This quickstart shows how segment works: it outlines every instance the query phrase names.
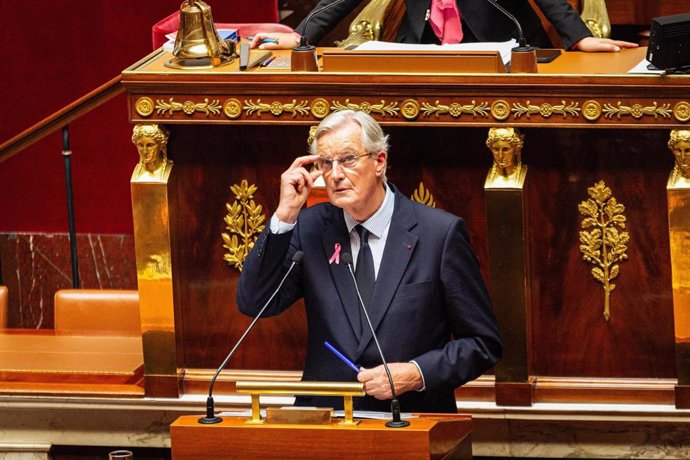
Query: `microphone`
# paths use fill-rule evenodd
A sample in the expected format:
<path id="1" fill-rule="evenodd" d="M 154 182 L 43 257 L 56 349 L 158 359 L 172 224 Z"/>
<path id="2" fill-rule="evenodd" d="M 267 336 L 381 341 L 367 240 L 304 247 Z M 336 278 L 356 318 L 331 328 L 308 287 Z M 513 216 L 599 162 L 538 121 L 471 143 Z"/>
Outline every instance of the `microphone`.
<path id="1" fill-rule="evenodd" d="M 400 405 L 396 394 L 394 385 L 390 370 L 385 359 L 376 334 L 365 306 L 360 293 L 352 266 L 352 257 L 350 253 L 346 252 L 341 255 L 342 262 L 346 264 L 353 280 L 357 295 L 368 325 L 370 329 L 386 373 L 387 375 L 392 394 L 391 405 L 392 420 L 387 422 L 385 425 L 391 428 L 401 428 L 409 426 L 411 422 L 401 419 Z"/>
<path id="2" fill-rule="evenodd" d="M 523 30 L 518 20 L 507 10 L 495 0 L 486 0 L 500 11 L 506 16 L 515 24 L 518 31 L 518 46 L 511 50 L 511 73 L 537 73 L 537 64 L 535 48 L 527 46 Z"/>
<path id="3" fill-rule="evenodd" d="M 277 287 L 242 335 L 216 371 L 210 383 L 209 394 L 207 398 L 206 411 L 206 416 L 198 419 L 198 423 L 203 424 L 215 424 L 221 422 L 223 418 L 215 416 L 214 411 L 213 391 L 215 382 L 222 370 L 227 364 L 246 336 L 254 326 L 265 310 L 280 290 L 286 279 L 296 265 L 300 264 L 305 254 L 299 250 L 294 253 L 292 258 L 292 262 L 289 268 Z"/>
<path id="4" fill-rule="evenodd" d="M 337 0 L 334 2 L 326 5 L 322 7 L 311 12 L 307 17 L 304 22 L 304 31 L 305 33 L 301 36 L 299 45 L 292 49 L 302 48 L 302 49 L 306 48 L 315 49 L 314 45 L 307 44 L 306 35 L 308 25 L 313 16 L 314 16 L 341 3 L 346 0 Z"/>
<path id="5" fill-rule="evenodd" d="M 299 45 L 292 48 L 291 59 L 291 71 L 316 71 L 318 70 L 316 58 L 316 47 L 307 43 L 306 33 L 310 20 L 316 15 L 343 2 L 345 0 L 337 0 L 313 11 L 308 15 L 304 22 L 304 33 L 300 38 Z"/>

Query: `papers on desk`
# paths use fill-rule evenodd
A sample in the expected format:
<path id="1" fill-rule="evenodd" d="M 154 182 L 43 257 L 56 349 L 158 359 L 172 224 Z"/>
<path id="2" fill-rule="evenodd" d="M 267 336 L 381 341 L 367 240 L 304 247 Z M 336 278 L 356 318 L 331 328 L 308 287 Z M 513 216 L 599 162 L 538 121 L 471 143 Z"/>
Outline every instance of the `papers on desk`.
<path id="1" fill-rule="evenodd" d="M 355 419 L 365 419 L 390 420 L 392 417 L 391 412 L 367 411 L 360 410 L 356 410 L 352 412 Z M 402 419 L 410 419 L 418 417 L 411 413 L 404 413 L 404 412 L 400 414 Z M 337 417 L 344 418 L 344 410 L 336 410 L 333 414 Z"/>
<path id="2" fill-rule="evenodd" d="M 358 46 L 356 50 L 393 51 L 499 51 L 504 65 L 510 62 L 512 48 L 517 47 L 517 43 L 514 39 L 506 42 L 487 42 L 467 43 L 438 45 L 428 44 L 410 44 L 375 41 L 368 41 Z"/>
<path id="3" fill-rule="evenodd" d="M 627 72 L 630 74 L 664 74 L 665 72 L 664 70 L 660 70 L 655 68 L 650 69 L 651 63 L 647 59 L 643 59 L 643 60 L 630 70 Z"/>

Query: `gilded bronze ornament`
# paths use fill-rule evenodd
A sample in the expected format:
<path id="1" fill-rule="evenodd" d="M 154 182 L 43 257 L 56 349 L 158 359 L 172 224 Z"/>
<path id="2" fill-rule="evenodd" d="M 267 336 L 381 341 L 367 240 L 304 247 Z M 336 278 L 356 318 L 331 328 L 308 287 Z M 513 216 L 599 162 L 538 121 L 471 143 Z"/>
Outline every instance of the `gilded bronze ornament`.
<path id="1" fill-rule="evenodd" d="M 580 238 L 580 248 L 584 260 L 594 265 L 591 271 L 594 278 L 602 284 L 605 293 L 604 310 L 604 317 L 607 322 L 610 318 L 610 293 L 615 289 L 616 285 L 610 282 L 619 275 L 620 269 L 618 263 L 628 259 L 626 252 L 629 241 L 629 235 L 627 231 L 618 231 L 626 227 L 625 206 L 617 201 L 612 195 L 611 189 L 602 180 L 588 189 L 589 198 L 578 205 L 579 212 L 584 217 L 581 224 L 583 230 L 579 232 Z"/>
<path id="2" fill-rule="evenodd" d="M 676 103 L 673 109 L 673 114 L 676 119 L 681 122 L 686 122 L 690 120 L 690 103 L 685 101 L 681 101 Z"/>
<path id="3" fill-rule="evenodd" d="M 266 216 L 262 212 L 262 206 L 255 203 L 253 199 L 257 188 L 255 184 L 249 185 L 247 180 L 242 180 L 240 184 L 231 185 L 230 189 L 235 198 L 234 202 L 225 204 L 228 212 L 224 219 L 228 233 L 222 233 L 222 238 L 226 252 L 223 258 L 228 264 L 242 271 L 243 263 L 259 235 L 265 227 Z"/>
<path id="4" fill-rule="evenodd" d="M 553 114 L 561 115 L 565 118 L 568 114 L 574 117 L 578 117 L 581 110 L 578 102 L 571 102 L 567 104 L 563 100 L 560 105 L 552 105 L 548 103 L 544 103 L 540 105 L 531 105 L 529 100 L 524 107 L 521 103 L 514 103 L 512 111 L 516 119 L 524 115 L 529 119 L 531 115 L 538 114 L 545 118 L 549 118 Z"/>
<path id="5" fill-rule="evenodd" d="M 396 33 L 405 11 L 404 1 L 400 0 L 371 0 L 350 24 L 348 37 L 342 41 L 336 42 L 337 47 L 347 48 L 353 45 L 359 45 L 367 41 L 375 40 L 380 41 L 393 41 Z"/>
<path id="6" fill-rule="evenodd" d="M 440 104 L 440 100 L 436 100 L 434 105 L 424 102 L 421 110 L 425 117 L 428 117 L 434 114 L 437 118 L 443 114 L 450 114 L 453 118 L 457 118 L 464 114 L 471 115 L 475 118 L 479 116 L 487 118 L 490 110 L 488 102 L 482 102 L 478 104 L 473 99 L 470 104 L 463 105 L 455 102 L 448 105 Z"/>
<path id="7" fill-rule="evenodd" d="M 167 145 L 169 134 L 164 126 L 156 124 L 138 124 L 133 128 L 133 132 L 131 140 L 136 147 L 139 154 L 140 159 L 134 170 L 131 180 L 135 182 L 163 181 L 166 177 L 166 173 L 170 168 L 173 162 L 167 159 Z"/>
<path id="8" fill-rule="evenodd" d="M 252 100 L 245 101 L 244 108 L 246 115 L 251 115 L 255 113 L 260 117 L 262 113 L 270 112 L 273 116 L 279 116 L 284 112 L 290 113 L 294 119 L 298 115 L 305 116 L 309 115 L 310 107 L 309 109 L 308 101 L 302 101 L 298 103 L 294 98 L 291 103 L 285 104 L 278 101 L 275 101 L 269 104 L 261 102 L 261 99 L 257 99 L 256 103 Z"/>
<path id="9" fill-rule="evenodd" d="M 497 100 L 491 104 L 491 113 L 494 118 L 499 121 L 506 120 L 510 115 L 510 105 L 507 101 L 503 100 Z"/>
<path id="10" fill-rule="evenodd" d="M 644 115 L 657 117 L 661 116 L 665 118 L 670 118 L 671 114 L 670 104 L 666 103 L 659 107 L 655 101 L 652 106 L 643 106 L 639 104 L 634 104 L 631 106 L 625 106 L 619 100 L 615 106 L 608 104 L 604 104 L 603 112 L 604 112 L 606 118 L 611 118 L 615 116 L 619 119 L 623 116 L 629 115 L 637 119 L 641 119 Z"/>
<path id="11" fill-rule="evenodd" d="M 240 117 L 242 113 L 242 103 L 238 99 L 232 98 L 225 101 L 223 105 L 223 112 L 228 118 L 232 119 L 236 119 Z"/>
<path id="12" fill-rule="evenodd" d="M 672 130 L 670 134 L 670 138 L 667 144 L 674 156 L 674 167 L 667 186 L 668 189 L 680 188 L 685 189 L 690 188 L 690 130 Z"/>
<path id="13" fill-rule="evenodd" d="M 581 17 L 594 36 L 601 38 L 610 38 L 611 32 L 611 26 L 608 14 L 605 0 L 582 0 L 582 10 Z"/>
<path id="14" fill-rule="evenodd" d="M 582 110 L 583 116 L 586 120 L 591 121 L 596 121 L 601 116 L 602 112 L 602 108 L 600 103 L 594 100 L 587 100 L 583 105 Z"/>
<path id="15" fill-rule="evenodd" d="M 138 114 L 143 117 L 148 117 L 153 113 L 154 109 L 154 103 L 152 99 L 148 97 L 140 97 L 135 103 L 135 109 Z"/>
<path id="16" fill-rule="evenodd" d="M 524 143 L 524 136 L 517 129 L 510 127 L 496 127 L 489 129 L 486 145 L 491 151 L 493 159 L 493 163 L 485 182 L 485 188 L 510 188 L 521 187 L 524 182 L 524 176 L 526 172 L 526 167 L 523 169 L 521 154 Z"/>
<path id="17" fill-rule="evenodd" d="M 401 105 L 401 112 L 404 118 L 408 120 L 415 120 L 419 116 L 420 112 L 420 105 L 416 100 L 412 99 L 406 99 Z"/>
<path id="18" fill-rule="evenodd" d="M 397 117 L 400 110 L 398 106 L 398 102 L 392 102 L 388 104 L 382 99 L 379 104 L 373 104 L 366 101 L 359 104 L 351 102 L 348 97 L 343 104 L 338 101 L 333 101 L 331 108 L 333 111 L 352 110 L 362 111 L 368 114 L 374 113 L 384 116 L 389 115 L 393 117 Z"/>
<path id="19" fill-rule="evenodd" d="M 173 97 L 169 97 L 168 101 L 161 100 L 157 100 L 155 107 L 158 114 L 165 114 L 166 112 L 170 115 L 181 110 L 187 115 L 192 115 L 196 112 L 200 112 L 207 115 L 211 114 L 216 115 L 220 115 L 222 107 L 218 100 L 209 101 L 206 97 L 203 102 L 198 103 L 188 100 L 182 103 L 175 101 Z"/>
<path id="20" fill-rule="evenodd" d="M 411 197 L 411 200 L 435 208 L 436 204 L 432 194 L 431 194 L 429 190 L 425 188 L 423 182 L 420 182 L 418 189 L 414 191 Z"/>
<path id="21" fill-rule="evenodd" d="M 322 119 L 326 117 L 330 112 L 330 106 L 329 102 L 325 99 L 321 98 L 318 98 L 313 101 L 311 108 L 311 113 L 314 117 L 318 119 Z"/>

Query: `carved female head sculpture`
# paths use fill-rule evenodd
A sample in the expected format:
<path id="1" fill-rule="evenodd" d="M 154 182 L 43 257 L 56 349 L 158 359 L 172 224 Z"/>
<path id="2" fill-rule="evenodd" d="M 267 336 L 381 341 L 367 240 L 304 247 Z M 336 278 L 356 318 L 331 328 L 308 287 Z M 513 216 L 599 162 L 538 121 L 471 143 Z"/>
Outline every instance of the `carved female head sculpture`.
<path id="1" fill-rule="evenodd" d="M 674 175 L 679 175 L 686 179 L 690 179 L 690 130 L 671 130 L 670 138 L 667 145 L 674 155 L 675 159 Z"/>
<path id="2" fill-rule="evenodd" d="M 492 153 L 494 163 L 492 169 L 499 175 L 505 178 L 508 178 L 519 173 L 521 162 L 521 152 L 523 145 L 523 136 L 513 128 L 509 127 L 507 128 L 490 128 L 486 144 Z"/>
<path id="3" fill-rule="evenodd" d="M 133 130 L 132 141 L 136 147 L 140 157 L 139 167 L 142 173 L 147 173 L 154 175 L 158 172 L 164 170 L 167 163 L 167 143 L 169 135 L 166 129 L 162 126 L 155 124 L 141 124 L 135 126 Z"/>

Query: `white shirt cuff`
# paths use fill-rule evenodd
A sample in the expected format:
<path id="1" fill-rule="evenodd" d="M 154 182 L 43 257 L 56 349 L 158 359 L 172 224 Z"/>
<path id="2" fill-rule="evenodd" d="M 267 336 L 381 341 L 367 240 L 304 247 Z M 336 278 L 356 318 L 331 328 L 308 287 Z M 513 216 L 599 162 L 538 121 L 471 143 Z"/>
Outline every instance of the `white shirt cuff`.
<path id="1" fill-rule="evenodd" d="M 410 362 L 414 364 L 417 368 L 419 372 L 422 379 L 422 387 L 423 388 L 416 390 L 420 392 L 425 390 L 426 386 L 424 376 L 422 371 L 420 367 L 416 361 L 412 360 Z"/>
<path id="2" fill-rule="evenodd" d="M 292 230 L 296 226 L 296 222 L 291 224 L 280 221 L 275 214 L 273 214 L 270 221 L 270 229 L 271 233 L 276 234 L 281 234 L 286 233 Z"/>

